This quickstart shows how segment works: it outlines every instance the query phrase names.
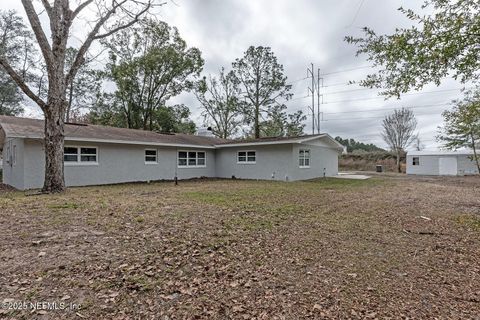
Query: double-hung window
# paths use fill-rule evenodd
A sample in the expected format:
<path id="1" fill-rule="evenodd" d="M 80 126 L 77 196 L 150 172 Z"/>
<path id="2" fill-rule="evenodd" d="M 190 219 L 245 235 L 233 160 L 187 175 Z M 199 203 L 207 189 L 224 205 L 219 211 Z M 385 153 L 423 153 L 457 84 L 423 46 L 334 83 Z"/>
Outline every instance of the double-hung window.
<path id="1" fill-rule="evenodd" d="M 299 167 L 302 168 L 309 168 L 310 166 L 310 150 L 306 149 L 300 149 L 299 152 Z"/>
<path id="2" fill-rule="evenodd" d="M 206 165 L 206 153 L 203 151 L 179 151 L 178 154 L 178 166 L 181 167 L 205 167 Z"/>
<path id="3" fill-rule="evenodd" d="M 79 147 L 66 146 L 64 149 L 64 162 L 74 164 L 74 163 L 95 164 L 97 163 L 98 155 L 98 151 L 96 147 Z"/>
<path id="4" fill-rule="evenodd" d="M 256 162 L 256 151 L 238 151 L 237 154 L 237 163 L 242 164 L 255 164 Z"/>
<path id="5" fill-rule="evenodd" d="M 419 157 L 413 157 L 412 160 L 412 165 L 415 166 L 419 166 L 420 164 Z"/>
<path id="6" fill-rule="evenodd" d="M 146 149 L 145 152 L 145 163 L 152 164 L 157 163 L 157 150 L 155 149 Z"/>

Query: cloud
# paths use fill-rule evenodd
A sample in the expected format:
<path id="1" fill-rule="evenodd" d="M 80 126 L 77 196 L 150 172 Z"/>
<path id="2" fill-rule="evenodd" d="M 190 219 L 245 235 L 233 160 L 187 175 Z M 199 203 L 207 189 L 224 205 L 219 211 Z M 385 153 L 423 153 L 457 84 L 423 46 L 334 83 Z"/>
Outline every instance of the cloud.
<path id="1" fill-rule="evenodd" d="M 370 65 L 364 58 L 355 56 L 356 48 L 343 40 L 346 35 L 362 35 L 361 27 L 369 26 L 379 33 L 391 33 L 398 27 L 408 27 L 411 23 L 397 10 L 402 4 L 417 11 L 423 2 L 392 0 L 348 0 L 326 1 L 302 0 L 174 0 L 158 10 L 157 18 L 177 27 L 189 46 L 199 47 L 205 60 L 204 74 L 215 73 L 222 67 L 231 68 L 231 62 L 240 57 L 250 45 L 270 46 L 284 67 L 289 80 L 293 82 L 294 99 L 286 103 L 290 111 L 303 110 L 307 112 L 311 99 L 306 97 L 309 79 L 299 80 L 306 77 L 306 70 L 313 61 L 316 69 L 320 67 L 325 87 L 321 89 L 326 103 L 321 106 L 326 121 L 322 123 L 322 128 L 330 134 L 375 143 L 384 147 L 380 134 L 382 117 L 389 113 L 393 107 L 416 106 L 445 103 L 461 96 L 459 91 L 454 91 L 405 96 L 400 100 L 391 99 L 386 101 L 378 97 L 376 90 L 363 90 L 355 85 L 346 85 L 351 80 L 360 80 L 373 69 L 362 67 Z M 440 114 L 445 106 L 415 108 L 419 124 L 418 129 L 429 148 L 436 145 L 434 138 L 442 121 Z M 170 103 L 183 103 L 190 107 L 194 120 L 201 124 L 200 107 L 194 96 L 188 92 L 173 99 Z M 431 85 L 423 91 L 458 88 L 459 84 L 453 81 L 448 81 L 439 88 Z M 4 3 L 4 9 L 15 8 L 22 12 L 20 1 Z M 307 133 L 311 130 L 311 117 L 307 121 Z M 379 110 L 365 112 L 371 109 Z"/>

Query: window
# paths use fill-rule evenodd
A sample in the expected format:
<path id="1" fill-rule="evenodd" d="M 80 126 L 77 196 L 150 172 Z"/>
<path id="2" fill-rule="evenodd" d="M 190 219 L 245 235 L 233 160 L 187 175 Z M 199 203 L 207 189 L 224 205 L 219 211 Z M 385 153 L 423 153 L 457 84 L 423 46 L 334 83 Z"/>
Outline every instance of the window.
<path id="1" fill-rule="evenodd" d="M 256 151 L 239 151 L 237 154 L 237 163 L 244 164 L 255 164 L 256 162 Z"/>
<path id="2" fill-rule="evenodd" d="M 80 154 L 81 156 L 80 161 L 83 162 L 97 162 L 97 150 L 98 149 L 89 147 L 90 148 L 82 148 L 84 147 L 80 148 Z"/>
<path id="3" fill-rule="evenodd" d="M 420 165 L 419 157 L 413 157 L 412 160 L 412 165 L 416 166 Z"/>
<path id="4" fill-rule="evenodd" d="M 145 163 L 157 163 L 157 150 L 153 149 L 149 149 L 145 150 Z"/>
<path id="5" fill-rule="evenodd" d="M 78 162 L 78 148 L 76 147 L 65 147 L 64 150 L 64 162 Z"/>
<path id="6" fill-rule="evenodd" d="M 309 168 L 310 166 L 310 150 L 299 149 L 299 167 L 302 168 Z"/>
<path id="7" fill-rule="evenodd" d="M 205 167 L 206 165 L 206 153 L 202 151 L 197 152 L 195 151 L 179 151 L 178 154 L 178 166 L 181 167 Z"/>
<path id="8" fill-rule="evenodd" d="M 86 163 L 97 164 L 97 147 L 73 147 L 69 146 L 64 148 L 64 163 Z"/>

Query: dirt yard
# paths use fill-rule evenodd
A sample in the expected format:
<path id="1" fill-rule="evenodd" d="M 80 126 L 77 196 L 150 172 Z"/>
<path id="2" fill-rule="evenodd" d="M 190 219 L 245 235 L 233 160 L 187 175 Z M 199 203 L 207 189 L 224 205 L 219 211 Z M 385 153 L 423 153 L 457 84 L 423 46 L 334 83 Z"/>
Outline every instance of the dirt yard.
<path id="1" fill-rule="evenodd" d="M 330 179 L 309 182 L 203 181 L 180 182 L 177 187 L 170 183 L 137 184 L 69 189 L 66 194 L 27 196 L 22 192 L 0 191 L 0 303 L 0 317 L 20 319 L 355 319 L 375 318 L 446 319 L 480 319 L 480 177 L 439 179 L 386 177 L 376 176 L 370 180 L 360 181 Z"/>

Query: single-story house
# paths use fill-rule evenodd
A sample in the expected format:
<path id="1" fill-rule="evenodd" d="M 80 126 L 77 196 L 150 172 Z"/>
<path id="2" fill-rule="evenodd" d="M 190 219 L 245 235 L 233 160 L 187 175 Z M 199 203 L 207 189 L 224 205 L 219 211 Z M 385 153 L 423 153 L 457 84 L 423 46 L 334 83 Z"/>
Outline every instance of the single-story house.
<path id="1" fill-rule="evenodd" d="M 338 175 L 338 156 L 344 148 L 328 134 L 293 137 L 264 138 L 251 140 L 226 140 L 210 136 L 179 134 L 164 134 L 148 131 L 84 124 L 65 124 L 64 164 L 65 182 L 67 186 L 77 186 L 110 184 L 130 182 L 180 179 L 186 179 L 198 177 L 256 179 L 261 179 L 291 181 Z M 44 134 L 44 120 L 4 116 L 0 116 L 0 144 L 3 148 L 3 182 L 21 190 L 39 188 L 43 186 L 45 159 L 43 142 Z"/>
<path id="2" fill-rule="evenodd" d="M 475 162 L 472 157 L 473 155 L 473 151 L 467 150 L 461 150 L 457 151 L 411 151 L 407 153 L 406 162 L 407 160 L 406 172 L 407 174 L 416 175 L 467 175 L 478 174 L 478 169 Z"/>

